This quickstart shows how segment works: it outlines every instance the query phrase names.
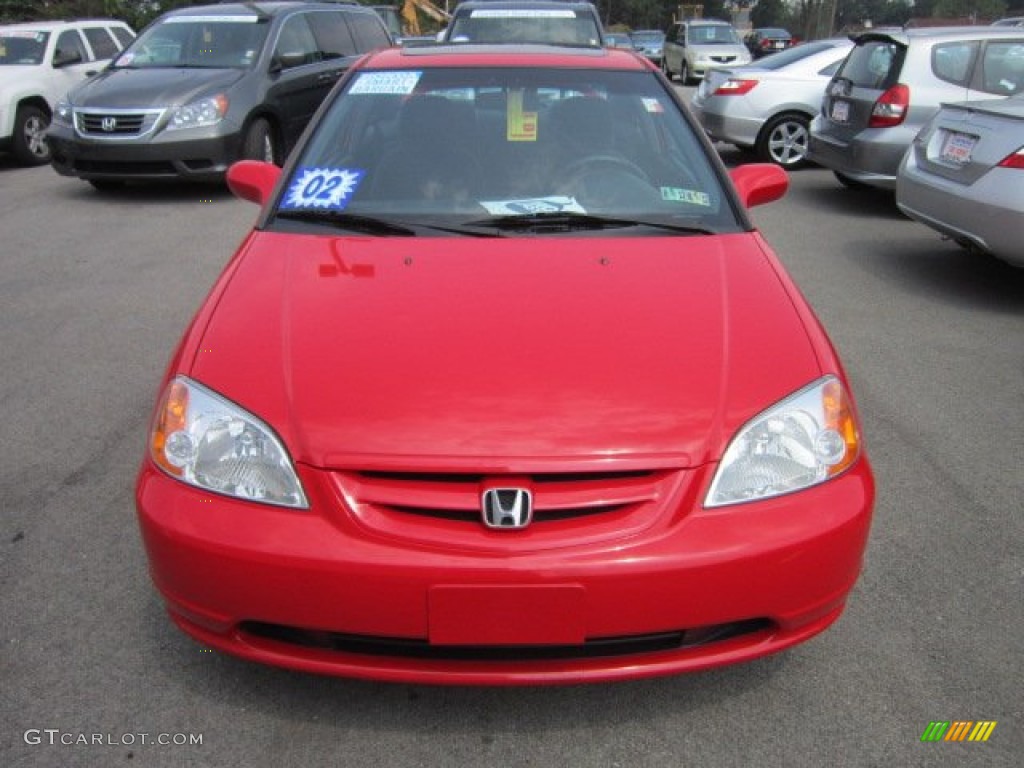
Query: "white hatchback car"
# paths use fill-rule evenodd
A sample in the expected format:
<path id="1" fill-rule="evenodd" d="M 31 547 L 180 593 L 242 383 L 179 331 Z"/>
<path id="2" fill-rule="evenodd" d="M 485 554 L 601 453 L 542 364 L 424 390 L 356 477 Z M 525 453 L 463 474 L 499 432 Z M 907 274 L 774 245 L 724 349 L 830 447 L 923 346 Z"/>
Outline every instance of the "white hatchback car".
<path id="1" fill-rule="evenodd" d="M 136 36 L 125 22 L 108 19 L 90 20 L 34 22 L 0 26 L 0 151 L 10 151 L 22 165 L 41 165 L 50 162 L 50 153 L 45 137 L 55 103 L 72 87 L 100 70 Z"/>

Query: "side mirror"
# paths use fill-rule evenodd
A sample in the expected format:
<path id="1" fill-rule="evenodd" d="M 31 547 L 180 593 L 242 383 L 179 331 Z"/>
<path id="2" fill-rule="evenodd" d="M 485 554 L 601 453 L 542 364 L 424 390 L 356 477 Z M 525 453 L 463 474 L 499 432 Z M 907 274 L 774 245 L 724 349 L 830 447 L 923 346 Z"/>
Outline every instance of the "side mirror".
<path id="1" fill-rule="evenodd" d="M 284 51 L 274 54 L 271 72 L 277 72 L 299 66 L 307 62 L 307 54 L 301 51 Z"/>
<path id="2" fill-rule="evenodd" d="M 64 51 L 59 49 L 54 53 L 53 68 L 59 68 L 83 62 L 82 52 L 76 49 Z"/>
<path id="3" fill-rule="evenodd" d="M 236 197 L 262 206 L 269 200 L 281 172 L 281 168 L 273 164 L 254 160 L 241 160 L 231 165 L 228 169 L 226 179 L 228 187 Z"/>
<path id="4" fill-rule="evenodd" d="M 788 189 L 789 183 L 789 177 L 786 171 L 777 165 L 766 163 L 753 163 L 740 166 L 730 170 L 730 176 L 744 206 L 748 208 L 775 201 L 783 197 Z"/>

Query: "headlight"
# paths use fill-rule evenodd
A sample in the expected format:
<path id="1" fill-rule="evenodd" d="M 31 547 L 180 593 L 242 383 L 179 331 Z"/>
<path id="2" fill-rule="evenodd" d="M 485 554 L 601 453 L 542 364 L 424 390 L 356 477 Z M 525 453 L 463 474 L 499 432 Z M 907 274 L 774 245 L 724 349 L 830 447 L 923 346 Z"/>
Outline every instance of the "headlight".
<path id="1" fill-rule="evenodd" d="M 71 104 L 64 100 L 60 100 L 55 105 L 52 117 L 52 122 L 71 126 L 73 121 L 73 114 Z"/>
<path id="2" fill-rule="evenodd" d="M 214 125 L 222 119 L 228 110 L 228 98 L 222 94 L 214 97 L 203 99 L 174 109 L 171 114 L 167 130 L 174 130 Z"/>
<path id="3" fill-rule="evenodd" d="M 743 426 L 729 444 L 713 479 L 704 504 L 707 508 L 763 499 L 796 491 L 824 482 L 840 474 L 853 464 L 860 452 L 860 440 L 849 399 L 838 379 L 828 375 L 765 411 Z"/>
<path id="4" fill-rule="evenodd" d="M 308 504 L 287 452 L 270 427 L 238 406 L 188 378 L 179 376 L 170 383 L 161 401 L 150 440 L 151 457 L 165 472 L 186 483 L 215 492 L 248 500 L 297 508 L 308 508 Z"/>

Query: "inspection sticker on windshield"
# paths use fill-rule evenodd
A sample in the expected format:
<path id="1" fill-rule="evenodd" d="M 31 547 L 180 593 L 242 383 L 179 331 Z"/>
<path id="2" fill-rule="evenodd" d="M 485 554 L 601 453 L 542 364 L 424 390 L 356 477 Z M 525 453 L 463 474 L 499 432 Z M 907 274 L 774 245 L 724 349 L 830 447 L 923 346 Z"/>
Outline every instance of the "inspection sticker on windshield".
<path id="1" fill-rule="evenodd" d="M 396 72 L 369 72 L 360 74 L 349 90 L 349 94 L 383 94 L 406 95 L 411 94 L 415 88 L 422 74 L 422 71 L 398 71 Z"/>
<path id="2" fill-rule="evenodd" d="M 656 98 L 642 98 L 642 103 L 647 112 L 657 114 L 664 113 L 664 108 L 660 101 Z"/>
<path id="3" fill-rule="evenodd" d="M 311 168 L 301 168 L 293 179 L 280 205 L 280 209 L 322 209 L 343 210 L 365 174 L 365 170 L 355 169 Z"/>
<path id="4" fill-rule="evenodd" d="M 673 202 L 680 202 L 709 207 L 711 206 L 711 201 L 709 193 L 686 189 L 670 187 L 660 187 L 662 200 Z"/>
<path id="5" fill-rule="evenodd" d="M 515 200 L 483 202 L 479 203 L 492 215 L 531 215 L 543 213 L 558 213 L 562 212 L 581 213 L 586 213 L 585 209 L 578 203 L 574 197 L 562 196 L 553 196 L 549 197 L 524 199 Z"/>

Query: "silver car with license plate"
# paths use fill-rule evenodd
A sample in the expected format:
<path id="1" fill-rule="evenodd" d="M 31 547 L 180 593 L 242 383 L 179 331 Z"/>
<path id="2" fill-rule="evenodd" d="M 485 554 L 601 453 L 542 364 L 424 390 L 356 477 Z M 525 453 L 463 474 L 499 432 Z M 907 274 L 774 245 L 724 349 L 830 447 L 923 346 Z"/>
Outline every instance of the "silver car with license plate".
<path id="1" fill-rule="evenodd" d="M 869 32 L 858 36 L 850 53 L 825 90 L 821 111 L 811 124 L 808 159 L 832 170 L 840 182 L 847 186 L 895 189 L 900 160 L 923 125 L 933 116 L 942 103 L 980 100 L 1009 96 L 1024 90 L 1024 28 L 974 26 L 946 28 L 911 28 L 903 30 Z"/>
<path id="2" fill-rule="evenodd" d="M 918 136 L 902 162 L 897 179 L 897 204 L 904 213 L 970 249 L 990 254 L 1024 269 L 1024 98 L 1023 94 L 1008 99 L 944 105 Z"/>
<path id="3" fill-rule="evenodd" d="M 759 160 L 793 169 L 805 164 L 810 122 L 820 108 L 825 86 L 853 45 L 847 37 L 806 43 L 762 58 L 747 66 L 711 70 L 705 76 L 692 99 L 691 107 L 709 136 L 716 140 L 755 151 Z"/>

